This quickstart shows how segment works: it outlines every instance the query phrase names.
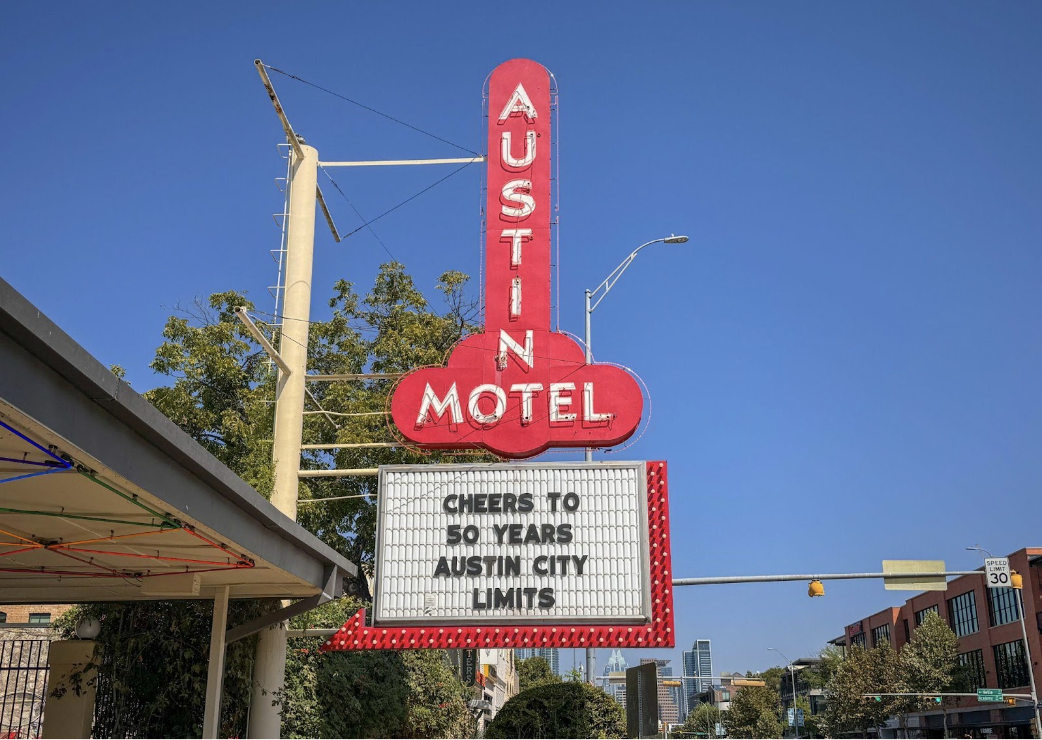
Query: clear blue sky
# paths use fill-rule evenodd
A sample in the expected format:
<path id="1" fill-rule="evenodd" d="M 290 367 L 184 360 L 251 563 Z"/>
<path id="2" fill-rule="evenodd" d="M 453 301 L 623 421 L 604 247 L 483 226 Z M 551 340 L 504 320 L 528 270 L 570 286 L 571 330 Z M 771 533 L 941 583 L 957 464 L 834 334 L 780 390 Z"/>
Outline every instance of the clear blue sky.
<path id="1" fill-rule="evenodd" d="M 554 73 L 561 89 L 561 324 L 581 335 L 583 288 L 595 286 L 635 245 L 674 231 L 692 236 L 687 246 L 648 248 L 593 317 L 595 355 L 636 368 L 653 392 L 651 428 L 623 457 L 670 460 L 675 571 L 678 576 L 877 570 L 883 558 L 939 558 L 958 570 L 980 564 L 964 547 L 976 542 L 999 554 L 1042 542 L 1042 392 L 1042 136 L 1042 5 L 1030 2 L 534 3 L 509 11 L 495 3 L 19 3 L 6 6 L 0 37 L 6 175 L 0 182 L 4 222 L 2 275 L 103 362 L 122 364 L 139 391 L 163 382 L 147 368 L 171 308 L 218 290 L 245 289 L 267 311 L 278 235 L 270 215 L 282 208 L 273 180 L 285 172 L 275 147 L 283 136 L 252 63 L 254 57 L 475 150 L 482 149 L 481 92 L 485 77 L 499 62 L 521 55 L 540 61 Z M 795 657 L 815 652 L 854 619 L 900 601 L 874 581 L 827 584 L 825 598 L 809 600 L 803 584 L 688 588 L 677 593 L 678 642 L 712 639 L 718 670 L 760 669 L 779 662 L 769 645 Z M 446 268 L 478 274 L 480 175 L 475 165 L 373 226 L 386 249 L 365 231 L 338 245 L 318 231 L 315 310 L 320 315 L 334 279 L 346 276 L 365 291 L 388 252 L 406 264 L 426 291 Z M 461 156 L 460 151 L 276 74 L 273 79 L 297 129 L 329 160 Z M 444 169 L 335 173 L 355 208 L 371 218 L 448 173 Z M 342 232 L 362 222 L 319 175 Z"/>

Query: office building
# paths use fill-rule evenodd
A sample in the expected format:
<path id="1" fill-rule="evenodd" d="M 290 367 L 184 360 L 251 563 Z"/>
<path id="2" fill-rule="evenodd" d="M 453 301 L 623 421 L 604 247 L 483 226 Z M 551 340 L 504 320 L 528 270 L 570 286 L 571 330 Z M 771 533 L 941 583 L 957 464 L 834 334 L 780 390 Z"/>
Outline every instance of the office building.
<path id="1" fill-rule="evenodd" d="M 831 641 L 847 650 L 854 646 L 872 649 L 886 641 L 899 650 L 912 639 L 915 631 L 929 612 L 937 613 L 946 621 L 959 639 L 959 662 L 975 675 L 975 688 L 997 688 L 1009 693 L 1030 693 L 1029 670 L 1033 670 L 1036 685 L 1042 686 L 1042 607 L 1042 548 L 1024 548 L 1008 556 L 1010 567 L 1023 577 L 1023 597 L 1031 661 L 1025 655 L 1017 590 L 1010 588 L 987 588 L 983 574 L 962 576 L 948 582 L 946 591 L 927 591 L 912 597 L 901 606 L 888 608 L 847 625 L 843 636 Z M 944 731 L 953 737 L 1032 737 L 1034 710 L 1023 701 L 1014 706 L 996 703 L 981 703 L 971 697 L 959 697 L 955 707 L 906 715 L 908 730 L 925 737 L 938 736 Z M 894 737 L 897 728 L 883 728 L 881 737 Z"/>
<path id="2" fill-rule="evenodd" d="M 710 640 L 697 640 L 692 644 L 692 649 L 683 652 L 683 694 L 684 716 L 698 704 L 696 696 L 710 690 L 714 684 L 711 645 Z"/>
<path id="3" fill-rule="evenodd" d="M 680 706 L 682 686 L 673 687 L 665 685 L 662 681 L 671 679 L 673 675 L 668 659 L 660 659 L 642 658 L 639 664 L 657 664 L 657 690 L 659 706 L 659 721 L 664 726 L 680 723 Z"/>
<path id="4" fill-rule="evenodd" d="M 561 676 L 560 669 L 560 665 L 559 650 L 555 648 L 521 648 L 514 650 L 515 657 L 520 660 L 525 660 L 532 657 L 541 657 L 545 659 L 550 666 L 552 672 L 557 676 Z"/>
<path id="5" fill-rule="evenodd" d="M 603 670 L 603 676 L 607 679 L 613 673 L 624 673 L 628 667 L 620 649 L 613 649 L 609 658 Z M 625 708 L 626 704 L 626 687 L 625 683 L 619 683 L 613 684 L 605 680 L 603 683 L 603 687 L 606 693 L 613 697 L 619 704 Z"/>

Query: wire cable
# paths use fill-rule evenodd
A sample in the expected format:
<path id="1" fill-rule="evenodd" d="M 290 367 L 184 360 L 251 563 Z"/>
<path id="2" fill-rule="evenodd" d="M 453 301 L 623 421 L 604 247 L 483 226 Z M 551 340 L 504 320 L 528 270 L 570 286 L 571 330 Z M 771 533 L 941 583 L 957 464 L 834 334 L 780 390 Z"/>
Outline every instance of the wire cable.
<path id="1" fill-rule="evenodd" d="M 422 190 L 390 209 L 384 212 L 353 230 L 343 235 L 342 238 L 345 239 L 351 236 L 386 216 L 437 186 L 469 166 L 474 162 L 468 162 L 444 177 L 438 180 Z"/>
<path id="2" fill-rule="evenodd" d="M 320 166 L 320 168 L 340 195 L 341 195 L 358 217 L 364 224 L 376 240 L 393 261 L 398 261 L 385 244 L 371 227 L 371 222 L 366 222 L 366 220 L 346 195 L 339 185 L 332 177 L 325 168 Z"/>
<path id="3" fill-rule="evenodd" d="M 424 130 L 364 104 L 292 74 L 266 64 L 264 66 L 272 71 L 324 92 L 373 113 L 420 133 L 476 156 L 481 156 L 479 153 Z"/>

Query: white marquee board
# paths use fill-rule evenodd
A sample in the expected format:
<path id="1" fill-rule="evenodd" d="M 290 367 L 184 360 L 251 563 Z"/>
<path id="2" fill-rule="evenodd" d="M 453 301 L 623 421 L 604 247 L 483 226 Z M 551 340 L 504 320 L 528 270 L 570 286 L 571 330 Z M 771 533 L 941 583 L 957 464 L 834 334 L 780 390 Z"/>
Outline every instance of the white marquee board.
<path id="1" fill-rule="evenodd" d="M 646 466 L 645 462 L 384 466 L 380 468 L 374 624 L 551 624 L 644 623 L 650 619 L 650 604 Z"/>

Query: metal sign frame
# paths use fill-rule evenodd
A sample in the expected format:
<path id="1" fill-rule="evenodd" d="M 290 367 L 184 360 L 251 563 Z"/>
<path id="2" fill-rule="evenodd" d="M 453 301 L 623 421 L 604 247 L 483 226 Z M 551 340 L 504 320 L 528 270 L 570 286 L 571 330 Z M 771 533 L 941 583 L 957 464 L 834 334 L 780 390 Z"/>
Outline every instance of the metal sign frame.
<path id="1" fill-rule="evenodd" d="M 566 624 L 547 619 L 537 624 L 428 625 L 424 626 L 369 626 L 365 624 L 366 610 L 362 609 L 321 646 L 322 651 L 379 649 L 524 648 L 538 647 L 575 648 L 631 647 L 636 648 L 675 648 L 672 571 L 670 550 L 667 465 L 664 461 L 648 461 L 646 465 L 648 540 L 650 567 L 648 576 L 651 598 L 651 618 L 647 624 Z"/>
<path id="2" fill-rule="evenodd" d="M 387 473 L 399 472 L 463 472 L 476 469 L 474 464 L 447 464 L 434 467 L 427 465 L 397 465 L 381 466 L 379 476 L 379 505 L 375 551 L 375 563 L 374 580 L 378 583 L 373 590 L 373 624 L 380 626 L 386 625 L 419 626 L 434 623 L 441 625 L 474 624 L 542 624 L 549 618 L 560 624 L 644 624 L 652 618 L 650 578 L 651 566 L 648 537 L 649 527 L 646 489 L 637 491 L 638 501 L 637 511 L 640 561 L 639 572 L 642 594 L 640 615 L 624 618 L 608 616 L 596 617 L 548 617 L 544 615 L 534 615 L 511 617 L 467 617 L 420 619 L 408 617 L 380 617 L 380 580 L 383 567 L 383 544 L 388 530 L 385 520 L 386 508 L 383 495 Z M 516 463 L 505 463 L 476 466 L 485 471 L 515 471 L 519 469 L 632 469 L 639 475 L 647 466 L 647 462 L 606 462 Z"/>

